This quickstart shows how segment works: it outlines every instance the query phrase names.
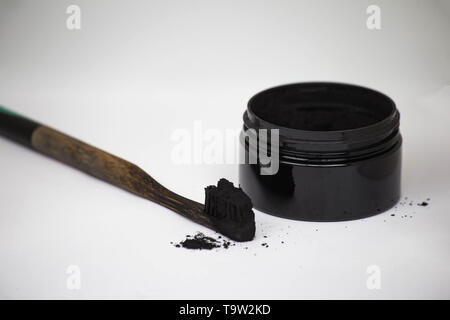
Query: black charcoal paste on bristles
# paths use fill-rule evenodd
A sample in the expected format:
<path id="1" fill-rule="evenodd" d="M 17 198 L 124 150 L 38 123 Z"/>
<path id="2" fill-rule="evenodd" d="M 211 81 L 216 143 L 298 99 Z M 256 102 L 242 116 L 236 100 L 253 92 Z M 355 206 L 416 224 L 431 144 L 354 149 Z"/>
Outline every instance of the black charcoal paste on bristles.
<path id="1" fill-rule="evenodd" d="M 241 188 L 236 188 L 232 183 L 222 177 L 219 181 L 217 186 L 208 186 L 205 190 L 205 214 L 208 215 L 216 230 L 231 239 L 237 241 L 249 241 L 253 239 L 255 234 L 255 217 L 252 208 L 253 206 L 250 198 L 245 194 Z"/>

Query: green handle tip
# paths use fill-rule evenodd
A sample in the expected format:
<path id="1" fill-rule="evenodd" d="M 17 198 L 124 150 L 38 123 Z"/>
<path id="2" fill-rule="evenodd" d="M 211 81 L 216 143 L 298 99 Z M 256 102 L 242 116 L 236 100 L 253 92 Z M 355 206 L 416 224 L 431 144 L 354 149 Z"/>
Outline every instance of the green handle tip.
<path id="1" fill-rule="evenodd" d="M 20 116 L 20 115 L 6 108 L 1 105 L 0 106 L 0 113 L 2 113 L 13 116 Z"/>

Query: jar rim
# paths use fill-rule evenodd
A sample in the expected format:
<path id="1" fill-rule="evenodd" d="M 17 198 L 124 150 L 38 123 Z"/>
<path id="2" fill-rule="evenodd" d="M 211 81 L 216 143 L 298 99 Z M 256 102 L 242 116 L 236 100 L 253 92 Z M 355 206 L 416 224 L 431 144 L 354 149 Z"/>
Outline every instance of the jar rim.
<path id="1" fill-rule="evenodd" d="M 368 88 L 351 84 L 332 82 L 303 82 L 283 85 L 267 89 L 256 94 L 249 101 L 243 117 L 245 130 L 249 128 L 256 129 L 278 129 L 280 140 L 280 153 L 330 153 L 356 151 L 363 149 L 373 149 L 375 145 L 388 146 L 399 134 L 399 125 L 400 115 L 393 100 L 381 92 Z M 313 130 L 291 127 L 280 124 L 284 119 L 270 119 L 270 116 L 277 117 L 277 113 L 285 112 L 287 116 L 302 116 L 311 118 L 310 114 L 321 108 L 325 111 L 316 115 L 317 120 L 312 116 L 313 121 L 321 122 L 320 116 L 332 121 L 339 115 L 342 119 L 341 124 L 353 123 L 351 117 L 356 116 L 362 121 L 373 121 L 371 123 L 353 128 L 344 128 L 336 130 Z M 325 109 L 320 106 L 326 104 L 330 105 Z M 300 126 L 306 122 L 300 119 Z M 364 115 L 361 110 L 369 112 Z M 334 98 L 340 101 L 337 105 Z M 266 112 L 260 112 L 264 107 Z M 302 110 L 305 105 L 309 108 Z M 341 108 L 347 108 L 343 112 Z M 345 119 L 346 115 L 351 119 Z M 335 112 L 334 107 L 339 111 Z M 283 97 L 287 97 L 283 102 Z M 266 103 L 263 107 L 258 107 Z M 369 119 L 372 114 L 373 119 Z"/>

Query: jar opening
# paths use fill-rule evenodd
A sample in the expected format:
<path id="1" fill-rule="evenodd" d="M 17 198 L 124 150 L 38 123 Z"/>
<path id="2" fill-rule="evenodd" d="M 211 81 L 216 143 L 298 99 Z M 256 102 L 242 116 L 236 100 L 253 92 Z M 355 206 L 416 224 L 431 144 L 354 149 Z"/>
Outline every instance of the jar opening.
<path id="1" fill-rule="evenodd" d="M 290 85 L 272 88 L 262 92 L 253 97 L 249 103 L 249 108 L 259 118 L 276 125 L 288 128 L 310 131 L 337 131 L 357 129 L 377 123 L 390 116 L 396 110 L 395 105 L 391 99 L 381 93 L 361 87 L 356 87 L 343 84 L 335 84 L 331 85 L 325 84 L 311 83 L 307 85 Z"/>

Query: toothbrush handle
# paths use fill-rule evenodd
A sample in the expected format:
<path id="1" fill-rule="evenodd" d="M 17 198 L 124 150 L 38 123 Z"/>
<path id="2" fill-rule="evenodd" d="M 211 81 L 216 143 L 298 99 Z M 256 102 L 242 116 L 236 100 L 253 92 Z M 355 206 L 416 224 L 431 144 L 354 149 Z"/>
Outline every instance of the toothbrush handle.
<path id="1" fill-rule="evenodd" d="M 113 185 L 159 204 L 203 225 L 211 228 L 211 222 L 203 214 L 203 204 L 185 198 L 169 190 L 160 184 L 143 170 L 134 164 L 56 130 L 23 117 L 0 106 L 0 134 L 32 149 Z"/>
<path id="2" fill-rule="evenodd" d="M 83 142 L 56 130 L 40 124 L 5 108 L 0 106 L 0 134 L 12 140 L 77 169 L 97 178 L 150 200 L 156 201 L 168 191 L 150 176 L 137 166 L 127 161 Z"/>
<path id="3" fill-rule="evenodd" d="M 137 166 L 123 159 L 81 141 L 47 126 L 38 126 L 33 132 L 31 136 L 31 144 L 32 148 L 39 152 L 97 178 L 123 189 L 156 202 L 167 190 L 150 176 Z"/>

